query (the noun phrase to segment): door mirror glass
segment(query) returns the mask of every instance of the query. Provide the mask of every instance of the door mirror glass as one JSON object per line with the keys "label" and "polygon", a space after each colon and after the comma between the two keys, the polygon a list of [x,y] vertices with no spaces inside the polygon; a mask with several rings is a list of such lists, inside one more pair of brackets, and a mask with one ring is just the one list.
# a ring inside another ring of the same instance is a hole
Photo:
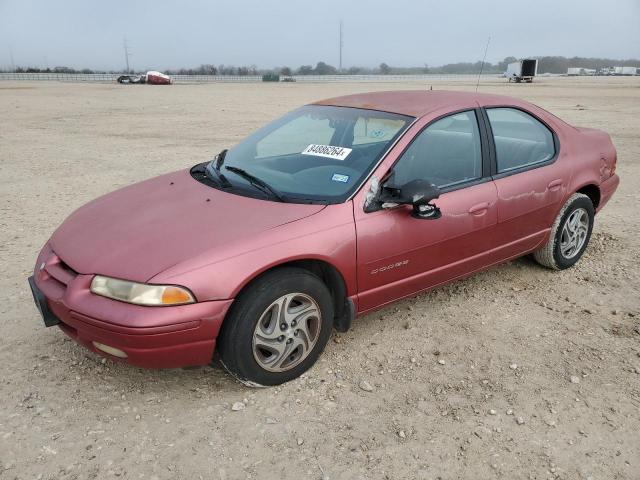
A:
{"label": "door mirror glass", "polygon": [[440,218],[441,214],[440,209],[431,202],[440,196],[440,190],[433,184],[426,180],[418,179],[412,180],[400,187],[393,185],[393,177],[384,184],[379,195],[380,208],[393,208],[399,205],[412,205],[413,209],[411,214],[414,218],[425,219],[433,219]]}

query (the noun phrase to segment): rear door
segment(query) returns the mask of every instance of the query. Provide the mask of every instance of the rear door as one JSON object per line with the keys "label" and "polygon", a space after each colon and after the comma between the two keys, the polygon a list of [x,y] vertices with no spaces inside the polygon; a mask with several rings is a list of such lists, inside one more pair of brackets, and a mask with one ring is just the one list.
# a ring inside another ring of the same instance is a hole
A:
{"label": "rear door", "polygon": [[[430,180],[445,192],[435,202],[442,212],[441,218],[429,220],[413,218],[410,214],[412,208],[408,205],[366,214],[363,209],[365,191],[354,199],[354,214],[357,230],[359,310],[368,310],[402,297],[442,283],[482,267],[486,264],[486,251],[491,248],[497,219],[497,192],[490,178],[488,148],[483,139],[478,121],[480,109],[472,109],[438,118],[424,128],[396,154],[397,162],[393,165],[394,183],[400,185],[416,179]],[[377,169],[377,173],[381,179],[392,165]]]}
{"label": "rear door", "polygon": [[503,248],[503,256],[507,258],[529,251],[539,244],[552,224],[561,202],[565,195],[567,186],[564,180],[565,173],[558,167],[556,161],[560,148],[557,137],[550,127],[529,112],[513,107],[496,106],[484,108],[483,114],[491,140],[492,174],[498,194],[497,219],[497,237]]}

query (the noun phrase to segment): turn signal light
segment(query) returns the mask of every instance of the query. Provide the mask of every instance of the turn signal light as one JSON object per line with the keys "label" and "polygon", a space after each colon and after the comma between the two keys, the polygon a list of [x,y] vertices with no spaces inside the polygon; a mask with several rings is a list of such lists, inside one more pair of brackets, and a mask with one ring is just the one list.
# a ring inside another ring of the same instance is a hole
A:
{"label": "turn signal light", "polygon": [[171,286],[167,286],[164,290],[162,294],[162,303],[166,305],[182,304],[191,303],[193,300],[192,296],[188,292],[181,288]]}

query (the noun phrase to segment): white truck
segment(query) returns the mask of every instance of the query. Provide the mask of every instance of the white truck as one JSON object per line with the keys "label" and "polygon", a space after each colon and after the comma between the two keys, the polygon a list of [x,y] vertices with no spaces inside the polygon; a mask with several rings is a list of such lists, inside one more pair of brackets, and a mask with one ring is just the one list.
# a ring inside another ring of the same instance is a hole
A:
{"label": "white truck", "polygon": [[615,67],[614,68],[614,75],[636,75],[637,70],[636,67],[622,66],[617,66]]}
{"label": "white truck", "polygon": [[570,76],[591,76],[596,75],[596,69],[583,68],[579,67],[569,67],[567,71],[567,75]]}
{"label": "white truck", "polygon": [[519,61],[508,64],[506,72],[502,75],[507,78],[509,82],[514,81],[517,83],[524,82],[532,83],[534,77],[537,73],[538,59],[524,59]]}

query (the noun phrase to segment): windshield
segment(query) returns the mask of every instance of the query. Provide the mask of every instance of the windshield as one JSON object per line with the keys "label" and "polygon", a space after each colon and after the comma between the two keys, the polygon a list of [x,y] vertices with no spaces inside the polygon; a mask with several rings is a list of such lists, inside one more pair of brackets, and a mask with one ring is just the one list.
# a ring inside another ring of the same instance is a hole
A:
{"label": "windshield", "polygon": [[[393,142],[410,124],[412,117],[370,110],[342,107],[309,105],[298,109],[265,126],[226,152],[220,171],[238,193],[270,197],[267,190],[280,194],[285,201],[294,202],[340,203],[350,196]],[[251,188],[259,186],[255,179],[262,183],[262,188]],[[208,168],[216,167],[215,159]]]}

